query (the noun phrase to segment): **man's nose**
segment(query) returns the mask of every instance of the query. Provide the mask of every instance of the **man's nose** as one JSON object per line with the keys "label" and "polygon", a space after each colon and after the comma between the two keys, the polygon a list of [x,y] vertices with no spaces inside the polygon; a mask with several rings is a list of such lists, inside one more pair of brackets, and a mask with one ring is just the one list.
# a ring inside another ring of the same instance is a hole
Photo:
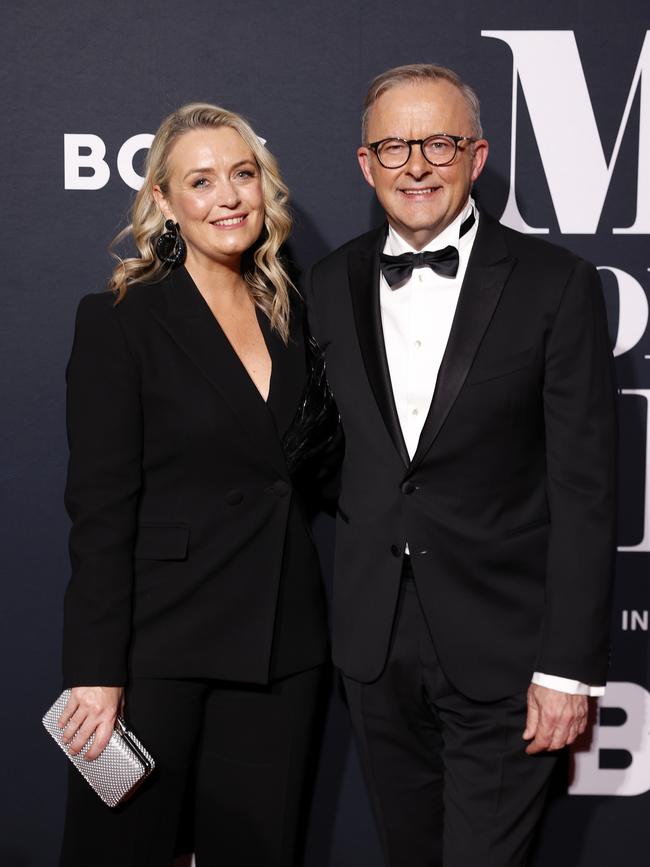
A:
{"label": "man's nose", "polygon": [[432,169],[431,165],[425,158],[420,144],[413,144],[411,147],[411,153],[406,165],[406,171],[415,178],[418,179],[430,173]]}

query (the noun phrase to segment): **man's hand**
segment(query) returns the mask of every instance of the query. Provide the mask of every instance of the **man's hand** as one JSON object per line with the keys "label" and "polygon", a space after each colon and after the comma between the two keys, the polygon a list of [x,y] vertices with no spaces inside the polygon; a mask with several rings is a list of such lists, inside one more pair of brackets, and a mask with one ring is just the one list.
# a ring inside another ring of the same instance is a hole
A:
{"label": "man's hand", "polygon": [[124,692],[122,687],[77,687],[72,689],[70,697],[58,721],[59,728],[66,728],[63,737],[64,742],[69,745],[69,752],[73,755],[77,755],[94,732],[96,738],[84,757],[87,761],[91,761],[99,756],[108,743],[113,731],[117,715],[121,710]]}
{"label": "man's hand", "polygon": [[531,741],[525,751],[530,755],[545,751],[560,749],[576,740],[586,729],[588,716],[588,696],[571,694],[532,684],[528,688],[527,703],[528,707],[526,727],[522,739]]}

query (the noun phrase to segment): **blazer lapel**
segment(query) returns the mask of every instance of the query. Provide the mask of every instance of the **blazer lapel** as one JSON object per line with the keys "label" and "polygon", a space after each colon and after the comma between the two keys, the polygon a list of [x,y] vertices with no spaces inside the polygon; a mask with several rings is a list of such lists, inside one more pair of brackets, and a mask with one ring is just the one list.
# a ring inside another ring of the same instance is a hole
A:
{"label": "blazer lapel", "polygon": [[371,234],[367,248],[349,253],[348,268],[349,283],[357,335],[366,372],[382,417],[394,444],[406,467],[410,460],[400,425],[392,388],[382,329],[379,294],[379,254],[385,238],[386,231],[384,227]]}
{"label": "blazer lapel", "polygon": [[481,212],[478,230],[461,290],[447,345],[440,368],[432,401],[411,466],[411,470],[418,465],[437,437],[464,383],[474,358],[497,305],[504,286],[516,260],[509,256],[499,224],[487,215]]}
{"label": "blazer lapel", "polygon": [[287,472],[281,445],[272,415],[210,309],[184,267],[171,273],[161,284],[160,303],[152,307],[151,312],[180,348],[213,386],[230,409],[256,453],[264,457],[284,476]]}

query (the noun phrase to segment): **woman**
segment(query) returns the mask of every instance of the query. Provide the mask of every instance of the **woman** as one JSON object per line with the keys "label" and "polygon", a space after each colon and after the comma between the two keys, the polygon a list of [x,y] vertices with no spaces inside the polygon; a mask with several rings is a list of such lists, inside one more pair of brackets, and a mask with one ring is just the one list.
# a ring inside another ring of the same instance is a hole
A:
{"label": "woman", "polygon": [[107,743],[122,704],[128,725],[155,758],[156,770],[130,802],[110,812],[75,770],[71,769],[62,865],[168,865],[172,862],[183,802],[192,802],[197,865],[292,865],[296,858],[300,803],[327,655],[325,609],[318,563],[298,494],[294,493],[282,448],[282,435],[291,425],[305,385],[306,359],[301,312],[277,253],[290,228],[286,191],[273,158],[241,117],[211,105],[191,103],[164,120],[149,151],[145,181],[135,201],[130,231],[141,256],[118,262],[107,293],[85,297],[79,306],[73,350],[67,371],[70,459],[65,503],[73,522],[70,545],[73,570],[65,602],[64,679],[72,694],[59,722],[74,754],[96,733],[86,758],[95,758]]}

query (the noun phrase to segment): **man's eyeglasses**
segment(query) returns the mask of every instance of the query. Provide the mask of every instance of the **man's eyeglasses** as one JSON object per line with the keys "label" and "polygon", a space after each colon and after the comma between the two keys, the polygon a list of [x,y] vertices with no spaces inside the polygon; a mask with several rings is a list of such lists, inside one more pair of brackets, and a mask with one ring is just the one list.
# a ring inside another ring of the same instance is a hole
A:
{"label": "man's eyeglasses", "polygon": [[406,140],[398,137],[385,139],[368,144],[367,147],[374,152],[380,164],[386,168],[399,168],[405,165],[410,158],[413,145],[419,145],[425,159],[433,166],[442,166],[449,165],[455,159],[459,143],[465,141],[471,143],[478,142],[477,138],[440,133],[429,136],[425,139]]}

